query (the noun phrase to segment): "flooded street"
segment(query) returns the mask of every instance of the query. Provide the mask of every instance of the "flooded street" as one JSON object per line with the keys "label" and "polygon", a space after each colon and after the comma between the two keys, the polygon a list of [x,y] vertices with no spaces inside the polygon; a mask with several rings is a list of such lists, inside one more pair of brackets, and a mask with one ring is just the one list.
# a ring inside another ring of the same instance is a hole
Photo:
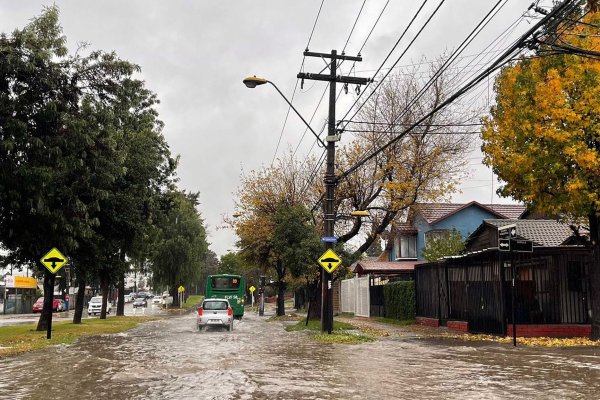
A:
{"label": "flooded street", "polygon": [[143,324],[125,333],[82,339],[72,346],[60,346],[11,358],[0,359],[0,398],[7,399],[277,399],[398,399],[406,398],[493,399],[521,398],[558,399],[572,398],[597,399],[600,395],[600,348],[547,349],[514,348],[493,344],[477,344],[449,341],[437,342],[420,339],[409,339],[393,335],[360,345],[318,345],[309,340],[304,332],[285,332],[281,322],[266,323],[266,318],[250,313],[236,323],[233,333],[219,330],[200,332],[195,330],[195,318],[193,314]]}

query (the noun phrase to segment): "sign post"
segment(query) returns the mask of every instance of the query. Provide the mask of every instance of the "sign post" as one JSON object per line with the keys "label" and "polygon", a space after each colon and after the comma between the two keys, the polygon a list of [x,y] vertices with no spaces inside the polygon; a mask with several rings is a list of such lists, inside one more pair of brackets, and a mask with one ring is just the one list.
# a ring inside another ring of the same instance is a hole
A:
{"label": "sign post", "polygon": [[182,305],[184,297],[185,288],[183,286],[179,286],[178,291],[179,298],[180,308],[182,308]]}
{"label": "sign post", "polygon": [[[327,273],[326,276],[328,277],[327,282],[327,306],[325,310],[327,314],[325,318],[328,334],[331,334],[333,327],[333,313],[332,290],[332,282],[331,277],[334,270],[342,263],[342,259],[330,248],[325,251],[325,253],[319,258],[318,262]],[[322,283],[325,285],[325,282]]]}
{"label": "sign post", "polygon": [[[57,248],[53,248],[41,258],[40,262],[47,268],[51,275],[50,276],[49,283],[48,287],[51,287],[50,304],[50,311],[48,319],[47,328],[47,339],[51,339],[52,313],[52,309],[54,297],[54,280],[56,272],[64,265],[69,261]],[[46,284],[44,288],[46,290]]]}
{"label": "sign post", "polygon": [[251,286],[250,285],[249,290],[251,294],[251,308],[253,311],[254,307],[254,291],[257,289],[253,286]]}

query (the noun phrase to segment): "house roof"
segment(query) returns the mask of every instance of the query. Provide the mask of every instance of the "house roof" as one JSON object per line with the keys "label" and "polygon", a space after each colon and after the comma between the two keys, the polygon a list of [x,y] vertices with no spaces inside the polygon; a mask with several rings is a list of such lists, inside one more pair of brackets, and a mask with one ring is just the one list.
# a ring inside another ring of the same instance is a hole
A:
{"label": "house roof", "polygon": [[484,225],[496,227],[500,227],[512,224],[516,224],[517,236],[520,238],[533,241],[536,246],[548,247],[559,246],[563,244],[574,235],[573,231],[568,225],[555,220],[522,220],[514,219],[510,220],[504,219],[485,219],[484,224],[471,235],[473,238]]}
{"label": "house roof", "polygon": [[414,234],[418,233],[418,230],[412,225],[408,223],[404,222],[403,223],[399,223],[395,224],[395,229],[397,233],[410,234]]}
{"label": "house roof", "polygon": [[399,273],[413,272],[416,265],[424,263],[426,261],[400,261],[396,262],[388,261],[380,261],[360,260],[351,265],[351,270],[355,273],[361,274],[372,273],[384,274],[391,275]]}
{"label": "house roof", "polygon": [[428,224],[434,224],[451,216],[462,210],[472,206],[478,207],[487,211],[499,218],[506,219],[516,219],[522,216],[526,209],[525,205],[511,204],[482,204],[475,201],[468,203],[423,203],[416,205],[417,212],[421,214]]}

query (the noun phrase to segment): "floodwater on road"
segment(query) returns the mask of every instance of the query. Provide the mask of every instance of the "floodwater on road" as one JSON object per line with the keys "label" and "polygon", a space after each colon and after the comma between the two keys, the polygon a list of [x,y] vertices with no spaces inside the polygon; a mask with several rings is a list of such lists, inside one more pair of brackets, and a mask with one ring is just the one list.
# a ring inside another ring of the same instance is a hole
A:
{"label": "floodwater on road", "polygon": [[236,321],[233,333],[219,330],[197,332],[193,314],[146,323],[122,334],[83,338],[73,345],[60,346],[0,360],[0,398],[5,399],[260,399],[410,399],[438,398],[451,399],[563,399],[567,398],[600,399],[600,348],[545,349],[520,347],[515,349],[506,345],[427,340],[394,336],[379,338],[376,342],[357,345],[320,345],[311,341],[305,332],[285,332],[281,322],[266,322],[266,318],[247,313],[242,321]]}

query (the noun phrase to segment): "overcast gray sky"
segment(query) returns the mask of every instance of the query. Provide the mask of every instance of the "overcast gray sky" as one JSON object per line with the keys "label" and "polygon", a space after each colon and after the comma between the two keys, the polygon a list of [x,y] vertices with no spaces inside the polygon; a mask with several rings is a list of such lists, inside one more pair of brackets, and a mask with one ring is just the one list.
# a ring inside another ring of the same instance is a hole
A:
{"label": "overcast gray sky", "polygon": [[[224,215],[232,215],[234,207],[233,194],[238,186],[241,172],[261,168],[286,151],[298,147],[298,157],[304,157],[311,149],[313,138],[309,133],[301,142],[304,127],[297,117],[291,113],[283,130],[287,106],[273,88],[265,87],[249,90],[241,82],[248,75],[262,76],[276,83],[290,99],[313,26],[317,22],[309,46],[311,51],[320,52],[341,51],[346,45],[346,54],[356,56],[387,0],[291,0],[221,1],[96,0],[16,1],[0,0],[0,30],[5,33],[22,27],[46,5],[57,4],[61,12],[61,23],[72,50],[82,41],[91,42],[91,49],[114,50],[120,57],[139,64],[148,87],[159,95],[161,102],[160,117],[165,123],[164,133],[173,153],[181,156],[179,175],[181,188],[200,192],[200,210],[207,224],[211,250],[221,255],[234,248],[235,236],[231,230],[220,228]],[[447,0],[398,65],[415,63],[424,55],[432,58],[458,45],[497,1],[478,1]],[[363,61],[356,66],[357,76],[371,77],[391,49],[422,1],[391,0],[362,51]],[[480,166],[481,154],[474,150],[471,164],[472,176],[462,184],[463,193],[454,196],[453,201],[511,202],[494,196],[491,172]],[[509,0],[463,55],[475,55],[521,16],[532,1]],[[307,82],[302,90],[296,90],[294,103],[307,120],[311,117],[325,88],[325,82]],[[394,62],[427,18],[439,4],[439,0],[430,0],[388,63]],[[312,126],[319,130],[328,114],[325,101],[317,110]],[[345,114],[353,99],[351,90],[349,95],[341,97],[337,107],[338,119]],[[324,66],[322,60],[306,60],[305,72],[319,72]],[[531,26],[524,19],[510,32],[513,38]],[[494,96],[485,88],[473,97]],[[357,26],[346,44],[355,21]]]}

